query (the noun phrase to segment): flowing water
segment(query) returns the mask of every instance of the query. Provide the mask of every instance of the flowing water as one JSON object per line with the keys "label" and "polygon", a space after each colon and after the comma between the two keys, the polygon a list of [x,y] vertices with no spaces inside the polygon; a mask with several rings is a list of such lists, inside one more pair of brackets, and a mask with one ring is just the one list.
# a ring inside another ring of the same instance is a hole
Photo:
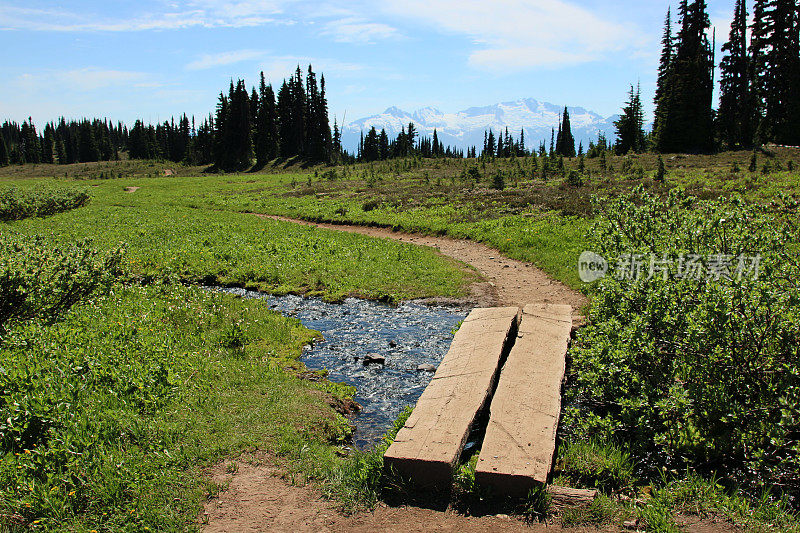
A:
{"label": "flowing water", "polygon": [[[310,370],[326,369],[330,380],[349,384],[357,388],[355,399],[363,408],[352,420],[355,426],[354,443],[361,448],[369,447],[380,440],[404,407],[415,403],[433,376],[433,372],[417,370],[420,364],[437,366],[447,351],[452,340],[452,330],[469,314],[467,309],[407,303],[397,306],[352,298],[340,303],[328,303],[316,298],[307,298],[291,295],[278,297],[237,288],[217,288],[217,290],[247,298],[265,299],[269,307],[285,315],[296,317],[308,328],[321,332],[324,339],[307,348],[301,359]],[[385,364],[363,364],[365,356],[385,357]]]}

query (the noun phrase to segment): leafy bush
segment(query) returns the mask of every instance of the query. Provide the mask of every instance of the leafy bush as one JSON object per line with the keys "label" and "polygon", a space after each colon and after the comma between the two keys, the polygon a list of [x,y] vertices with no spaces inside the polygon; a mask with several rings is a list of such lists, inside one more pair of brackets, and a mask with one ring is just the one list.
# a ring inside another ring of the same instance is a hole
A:
{"label": "leafy bush", "polygon": [[98,289],[107,289],[119,273],[122,251],[118,249],[108,253],[98,252],[88,239],[71,244],[56,245],[41,237],[27,237],[2,235],[0,239],[0,341],[10,322],[35,318],[50,320],[62,315],[76,303]]}
{"label": "leafy bush", "polygon": [[[574,433],[592,434],[628,443],[635,458],[647,467],[665,466],[675,469],[690,465],[707,472],[717,471],[742,483],[757,483],[796,495],[800,494],[800,346],[800,308],[797,203],[786,199],[773,206],[750,206],[737,199],[701,202],[675,190],[663,201],[639,188],[628,196],[598,203],[599,217],[591,235],[597,251],[610,260],[630,254],[650,254],[669,265],[656,275],[641,275],[634,279],[609,276],[600,281],[589,314],[590,325],[581,332],[573,348],[566,428]],[[714,254],[760,256],[759,275],[679,276],[680,258],[689,254],[700,254],[705,269],[712,268]]]}
{"label": "leafy bush", "polygon": [[48,216],[81,207],[88,203],[90,196],[86,191],[73,189],[38,189],[23,190],[11,187],[0,192],[0,220],[5,221],[22,219],[35,216],[40,217]]}

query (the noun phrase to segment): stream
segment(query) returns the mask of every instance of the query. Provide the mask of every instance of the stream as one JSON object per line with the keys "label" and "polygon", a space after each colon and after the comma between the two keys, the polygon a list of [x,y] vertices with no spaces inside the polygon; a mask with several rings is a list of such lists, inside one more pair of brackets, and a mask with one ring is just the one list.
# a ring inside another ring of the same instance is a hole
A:
{"label": "stream", "polygon": [[[328,370],[328,379],[357,387],[357,392],[354,398],[363,408],[352,418],[356,429],[352,440],[357,447],[364,449],[374,445],[390,427],[404,407],[415,403],[433,376],[433,371],[418,370],[419,365],[438,365],[448,350],[453,338],[452,331],[468,315],[468,309],[426,305],[410,302],[395,306],[382,303],[350,298],[341,303],[329,303],[317,298],[306,298],[294,295],[278,296],[236,288],[214,288],[214,290],[247,298],[266,299],[268,307],[285,315],[298,318],[304,326],[322,333],[324,339],[306,348],[300,360],[311,370]],[[364,358],[370,356],[385,357],[385,364],[364,364]]]}

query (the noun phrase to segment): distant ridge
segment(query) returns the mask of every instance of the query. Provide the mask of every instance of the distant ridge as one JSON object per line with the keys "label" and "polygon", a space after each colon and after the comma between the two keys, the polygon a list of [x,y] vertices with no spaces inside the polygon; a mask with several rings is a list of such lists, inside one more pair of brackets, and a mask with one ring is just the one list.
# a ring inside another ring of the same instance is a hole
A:
{"label": "distant ridge", "polygon": [[[490,128],[496,133],[508,127],[510,133],[518,140],[520,130],[524,128],[526,144],[529,149],[535,149],[543,139],[549,144],[551,128],[558,128],[559,115],[564,107],[532,99],[524,99],[480,107],[473,107],[454,113],[445,113],[433,107],[425,107],[410,113],[397,107],[390,107],[382,113],[351,122],[343,128],[343,146],[350,151],[357,149],[360,134],[374,126],[378,131],[385,129],[390,138],[395,137],[410,121],[414,123],[419,134],[430,137],[436,128],[439,139],[445,144],[462,148],[477,146],[479,151],[483,147],[484,132]],[[589,142],[597,139],[598,133],[604,132],[610,141],[615,138],[613,122],[620,116],[605,117],[581,107],[568,107],[573,134],[577,143],[582,142],[585,148]]]}

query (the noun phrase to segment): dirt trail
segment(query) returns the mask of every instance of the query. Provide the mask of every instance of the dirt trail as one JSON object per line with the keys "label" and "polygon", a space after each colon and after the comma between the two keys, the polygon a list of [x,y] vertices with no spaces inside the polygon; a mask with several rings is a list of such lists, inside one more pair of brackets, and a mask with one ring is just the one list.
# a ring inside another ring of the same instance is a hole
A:
{"label": "dirt trail", "polygon": [[[380,503],[374,511],[348,515],[342,514],[312,486],[294,486],[282,478],[283,468],[274,465],[268,455],[242,457],[234,470],[225,463],[218,464],[209,475],[214,482],[227,488],[219,496],[206,503],[199,519],[205,533],[241,532],[310,533],[378,533],[402,531],[413,533],[441,532],[466,533],[546,532],[551,531],[590,532],[599,530],[594,527],[563,529],[556,520],[545,523],[526,523],[520,519],[503,515],[469,516],[450,509],[431,509],[414,506],[393,507]],[[388,229],[348,225],[321,224],[264,215],[257,215],[263,218],[293,222],[331,230],[345,231],[437,248],[442,254],[474,266],[486,280],[475,284],[472,289],[473,299],[478,305],[520,305],[538,302],[569,304],[577,311],[587,302],[584,296],[558,282],[551,280],[541,271],[529,264],[506,258],[487,246],[469,241],[398,233]],[[688,519],[685,523],[686,530],[693,533],[726,533],[737,530],[726,523],[709,520]],[[601,531],[623,531],[616,526],[606,526]]]}
{"label": "dirt trail", "polygon": [[472,301],[481,306],[524,306],[525,304],[542,302],[571,305],[576,313],[588,302],[585,296],[557,281],[553,280],[545,273],[531,264],[504,257],[497,251],[484,244],[445,237],[429,236],[396,232],[391,229],[342,224],[316,223],[276,216],[264,215],[256,215],[262,218],[290,222],[325,229],[354,233],[435,248],[442,254],[468,264],[475,268],[485,280],[474,284],[472,288]]}
{"label": "dirt trail", "polygon": [[[293,486],[279,476],[281,470],[277,467],[239,463],[236,473],[227,473],[225,465],[219,465],[212,474],[214,482],[228,486],[227,490],[206,505],[201,519],[204,533],[252,532],[323,533],[373,533],[402,531],[412,533],[437,532],[470,533],[502,533],[516,531],[543,532],[559,528],[541,523],[528,524],[516,518],[505,516],[465,516],[451,510],[437,510],[405,506],[393,508],[381,503],[373,512],[345,515],[336,510],[331,502],[327,501],[312,487]],[[572,529],[576,532],[589,531],[585,529]]]}

